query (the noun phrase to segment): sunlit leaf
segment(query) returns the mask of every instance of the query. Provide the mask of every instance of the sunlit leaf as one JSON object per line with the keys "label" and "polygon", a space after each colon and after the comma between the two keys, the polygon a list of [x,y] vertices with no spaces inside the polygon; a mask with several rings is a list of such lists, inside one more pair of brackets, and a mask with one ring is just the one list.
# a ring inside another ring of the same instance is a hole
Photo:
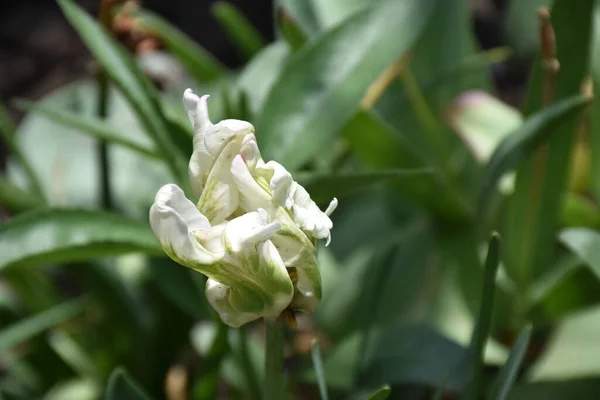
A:
{"label": "sunlit leaf", "polygon": [[162,250],[148,226],[108,212],[59,209],[41,209],[19,215],[0,226],[0,269],[17,264],[35,265],[84,260],[134,252],[144,252],[157,255],[163,254]]}
{"label": "sunlit leaf", "polygon": [[284,69],[271,91],[256,125],[256,131],[263,153],[267,159],[273,158],[285,163],[288,168],[294,169],[299,167],[324,145],[330,144],[336,133],[355,112],[368,86],[394,61],[411,47],[426,22],[434,4],[433,0],[420,1],[414,0],[399,2],[392,0],[384,0],[371,9],[358,13],[324,35],[296,55]]}

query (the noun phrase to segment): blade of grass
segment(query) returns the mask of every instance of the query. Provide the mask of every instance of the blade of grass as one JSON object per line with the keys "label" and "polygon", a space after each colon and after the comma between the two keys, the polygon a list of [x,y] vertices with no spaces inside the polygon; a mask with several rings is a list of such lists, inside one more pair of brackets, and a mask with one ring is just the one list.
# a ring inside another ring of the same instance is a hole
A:
{"label": "blade of grass", "polygon": [[27,176],[32,189],[35,194],[39,196],[41,201],[45,203],[45,196],[40,182],[33,168],[15,141],[14,136],[16,127],[11,120],[6,109],[2,103],[0,103],[0,137],[4,142],[10,154],[19,162]]}
{"label": "blade of grass", "polygon": [[321,400],[328,400],[327,387],[320,348],[317,339],[313,338],[311,342],[311,352],[313,365],[315,372],[319,389]]}
{"label": "blade of grass", "polygon": [[478,213],[482,216],[492,196],[496,191],[496,187],[500,178],[520,162],[531,154],[541,145],[552,138],[555,133],[559,131],[564,124],[572,122],[580,113],[584,107],[590,103],[592,99],[586,96],[576,95],[563,100],[530,116],[521,127],[504,139],[494,152],[484,172],[479,194]]}
{"label": "blade of grass", "polygon": [[530,340],[532,328],[531,326],[527,326],[520,334],[515,343],[512,349],[509,357],[501,371],[494,389],[491,396],[491,400],[505,400],[508,396],[516,379],[519,369],[525,355]]}
{"label": "blade of grass", "polygon": [[217,1],[212,7],[211,11],[213,15],[221,25],[230,39],[237,47],[242,54],[249,59],[256,55],[260,50],[266,46],[266,43],[258,31],[246,17],[232,4],[222,1]]}
{"label": "blade of grass", "polygon": [[59,4],[65,16],[80,36],[84,43],[102,66],[111,79],[119,89],[135,111],[146,130],[155,142],[156,148],[160,150],[173,175],[181,185],[187,186],[187,161],[171,138],[167,121],[160,106],[156,90],[146,76],[140,71],[132,57],[126,51],[115,39],[85,11],[71,0],[59,0]]}
{"label": "blade of grass", "polygon": [[101,140],[125,147],[148,157],[156,159],[161,157],[157,151],[148,148],[125,138],[121,135],[118,129],[103,121],[92,117],[82,116],[72,112],[54,109],[45,105],[22,100],[18,100],[16,104],[22,109],[40,114],[51,120],[67,127],[78,129],[83,133],[87,134]]}
{"label": "blade of grass", "polygon": [[81,313],[85,310],[86,304],[85,298],[79,298],[55,306],[47,310],[21,320],[5,328],[0,331],[0,351],[5,351],[27,341],[46,330],[52,328],[73,318]]}
{"label": "blade of grass", "polygon": [[391,394],[391,389],[390,387],[386,385],[372,393],[368,398],[368,400],[386,400]]}
{"label": "blade of grass", "polygon": [[139,386],[123,368],[116,368],[111,374],[109,378],[106,394],[106,400],[148,400],[150,399]]}
{"label": "blade of grass", "polygon": [[470,400],[474,400],[478,399],[483,376],[484,362],[484,349],[490,332],[492,320],[494,300],[496,289],[495,281],[500,260],[499,247],[500,241],[500,237],[497,233],[493,233],[489,242],[488,251],[485,263],[483,285],[481,297],[481,304],[476,323],[471,340],[471,363],[472,377],[468,389],[466,399]]}
{"label": "blade of grass", "polygon": [[18,213],[40,207],[44,205],[43,201],[39,196],[24,190],[9,180],[4,177],[0,177],[0,204],[11,212]]}

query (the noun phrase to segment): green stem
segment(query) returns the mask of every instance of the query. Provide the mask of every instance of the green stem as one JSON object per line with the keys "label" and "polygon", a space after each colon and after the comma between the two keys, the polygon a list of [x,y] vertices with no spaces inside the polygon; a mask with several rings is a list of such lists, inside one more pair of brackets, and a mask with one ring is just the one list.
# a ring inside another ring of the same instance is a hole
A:
{"label": "green stem", "polygon": [[251,362],[248,345],[248,327],[241,327],[239,331],[240,361],[246,377],[250,398],[257,400],[261,398],[261,393],[260,384],[254,367]]}
{"label": "green stem", "polygon": [[[113,209],[113,203],[110,182],[110,164],[108,158],[108,145],[106,141],[102,140],[98,142],[97,148],[100,166],[100,181],[101,203],[102,207],[106,209]],[[100,71],[97,76],[98,95],[97,114],[99,118],[103,120],[107,118],[108,114],[108,93],[109,95],[108,77],[104,71]]]}
{"label": "green stem", "polygon": [[265,385],[265,400],[280,400],[285,398],[284,391],[284,376],[283,353],[284,339],[283,330],[283,326],[279,321],[274,318],[265,318],[266,328]]}

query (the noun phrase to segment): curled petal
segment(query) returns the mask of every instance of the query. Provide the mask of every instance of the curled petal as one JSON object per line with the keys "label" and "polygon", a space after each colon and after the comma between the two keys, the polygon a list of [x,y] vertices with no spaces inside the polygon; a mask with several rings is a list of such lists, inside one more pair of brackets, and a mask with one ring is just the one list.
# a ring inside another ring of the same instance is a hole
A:
{"label": "curled petal", "polygon": [[183,101],[194,130],[193,145],[193,153],[189,161],[188,172],[191,186],[195,195],[199,197],[203,191],[204,185],[214,161],[214,157],[208,153],[204,143],[204,140],[207,129],[212,126],[208,116],[207,100],[209,96],[205,95],[200,98],[189,89],[184,92]]}
{"label": "curled petal", "polygon": [[226,246],[232,253],[239,253],[245,250],[251,249],[259,243],[266,241],[272,237],[282,226],[279,222],[268,223],[268,215],[261,209],[257,212],[250,212],[234,219],[227,224],[224,234],[225,234]]}
{"label": "curled petal", "polygon": [[210,154],[214,157],[218,156],[223,149],[232,139],[237,137],[242,138],[248,135],[254,135],[254,127],[249,123],[245,121],[229,119],[231,120],[224,120],[210,127],[206,132],[204,139],[206,148],[209,154]]}
{"label": "curled petal", "polygon": [[248,168],[248,167],[241,155],[238,154],[232,162],[231,171],[239,191],[239,206],[242,210],[247,211],[256,210],[260,208],[268,208],[271,202],[271,198],[266,190],[260,187]]}
{"label": "curled petal", "polygon": [[231,166],[234,158],[239,150],[241,137],[228,143],[214,163],[208,177],[197,206],[201,213],[205,215],[212,224],[218,224],[222,222],[231,215],[238,208],[239,202],[239,196],[235,181],[231,171]]}
{"label": "curled petal", "polygon": [[239,312],[234,309],[233,308],[230,303],[229,296],[231,292],[231,288],[228,286],[209,278],[206,283],[205,293],[208,300],[211,305],[217,312],[224,323],[232,327],[236,328],[261,317],[261,314]]}
{"label": "curled petal", "polygon": [[150,210],[150,223],[153,231],[166,252],[172,259],[181,264],[195,269],[204,270],[203,266],[217,263],[224,255],[216,249],[209,249],[205,247],[197,240],[194,232],[205,230],[210,231],[212,228],[207,218],[199,212],[192,202],[187,199],[181,189],[173,183],[162,187],[155,196],[155,201]]}

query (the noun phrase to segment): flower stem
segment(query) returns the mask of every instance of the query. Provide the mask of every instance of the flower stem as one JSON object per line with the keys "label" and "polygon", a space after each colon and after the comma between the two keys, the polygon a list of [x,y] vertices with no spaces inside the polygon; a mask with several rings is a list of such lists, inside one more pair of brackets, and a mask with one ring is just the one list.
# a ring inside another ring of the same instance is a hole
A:
{"label": "flower stem", "polygon": [[283,354],[284,339],[283,330],[283,325],[275,318],[265,318],[266,327],[265,370],[265,400],[280,400],[285,398],[284,393],[284,377]]}

